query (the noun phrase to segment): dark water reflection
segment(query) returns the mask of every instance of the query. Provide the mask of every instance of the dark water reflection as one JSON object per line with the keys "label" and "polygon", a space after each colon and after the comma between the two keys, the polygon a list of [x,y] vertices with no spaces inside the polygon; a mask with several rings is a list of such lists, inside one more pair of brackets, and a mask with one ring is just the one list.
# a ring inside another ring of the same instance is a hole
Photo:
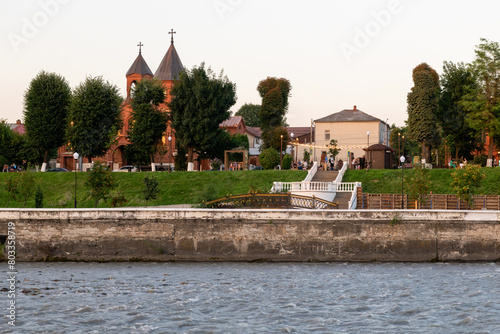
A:
{"label": "dark water reflection", "polygon": [[[336,264],[195,263],[22,263],[18,265],[16,330],[21,333],[97,333],[105,331],[112,333],[278,333],[283,332],[312,333],[500,333],[500,265],[491,263],[455,264]],[[2,333],[11,331],[7,324],[7,292],[2,292]],[[7,277],[6,263],[2,265],[1,276]]]}

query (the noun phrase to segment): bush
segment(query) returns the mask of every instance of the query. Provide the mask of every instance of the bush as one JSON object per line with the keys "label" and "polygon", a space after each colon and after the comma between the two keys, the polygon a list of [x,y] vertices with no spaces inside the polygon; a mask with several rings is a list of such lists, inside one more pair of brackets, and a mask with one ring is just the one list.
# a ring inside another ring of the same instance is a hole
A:
{"label": "bush", "polygon": [[143,179],[144,187],[142,193],[144,198],[146,202],[146,208],[149,200],[157,198],[160,190],[159,188],[159,184],[156,177],[154,176],[149,177],[148,175]]}
{"label": "bush", "polygon": [[101,164],[100,162],[96,162],[93,166],[88,174],[85,184],[89,189],[91,198],[94,200],[94,207],[96,208],[100,200],[103,199],[105,200],[109,195],[110,191],[116,186],[114,177],[109,170],[105,164]]}
{"label": "bush", "polygon": [[284,155],[282,162],[282,169],[290,170],[289,169],[291,168],[292,160],[291,155],[287,154]]}
{"label": "bush", "polygon": [[215,158],[211,160],[210,159],[210,163],[212,170],[216,171],[220,170],[220,166],[222,165],[222,161],[220,159],[216,158]]}
{"label": "bush", "polygon": [[473,165],[478,165],[482,167],[486,167],[487,160],[487,156],[485,155],[479,155],[473,158],[472,162]]}
{"label": "bush", "polygon": [[264,169],[272,169],[279,164],[280,160],[280,154],[275,149],[271,147],[263,151],[259,156],[259,161],[261,165]]}
{"label": "bush", "polygon": [[41,186],[37,186],[35,194],[35,208],[43,208],[43,196],[44,198],[43,192],[40,187]]}
{"label": "bush", "polygon": [[485,179],[485,174],[481,171],[479,166],[475,165],[466,165],[464,169],[459,169],[452,173],[453,180],[452,185],[455,191],[460,198],[467,202],[468,206],[472,208],[473,204],[473,196],[478,188],[480,188],[482,179]]}

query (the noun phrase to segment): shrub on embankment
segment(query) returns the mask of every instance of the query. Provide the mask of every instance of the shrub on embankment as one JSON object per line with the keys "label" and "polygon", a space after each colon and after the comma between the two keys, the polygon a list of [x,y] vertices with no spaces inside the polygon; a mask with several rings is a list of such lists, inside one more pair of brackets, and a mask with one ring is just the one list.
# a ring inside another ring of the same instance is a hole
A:
{"label": "shrub on embankment", "polygon": [[[251,171],[231,171],[223,172],[217,171],[195,172],[160,172],[154,173],[159,183],[160,190],[157,198],[148,202],[149,206],[181,204],[196,204],[201,202],[203,193],[210,188],[215,194],[216,198],[231,194],[238,194],[247,193],[251,190],[269,191],[274,181],[290,182],[303,180],[308,173],[304,171],[286,170],[280,171],[268,170],[255,170]],[[74,208],[74,195],[75,173],[62,173],[36,173],[37,184],[43,190],[44,208]],[[127,201],[124,206],[146,206],[142,193],[144,189],[143,180],[148,172],[136,172],[134,173],[112,173],[116,178],[117,187],[113,190],[111,198],[107,202],[101,201],[97,207],[109,207],[113,197],[123,196]],[[77,208],[92,208],[94,203],[89,194],[88,188],[84,185],[88,174],[80,172],[77,176]],[[8,196],[5,186],[6,182],[15,173],[0,173],[0,208],[7,208]],[[24,206],[20,199],[16,200],[10,199],[9,208],[19,208]],[[33,197],[26,202],[26,208],[35,208],[35,201]]]}

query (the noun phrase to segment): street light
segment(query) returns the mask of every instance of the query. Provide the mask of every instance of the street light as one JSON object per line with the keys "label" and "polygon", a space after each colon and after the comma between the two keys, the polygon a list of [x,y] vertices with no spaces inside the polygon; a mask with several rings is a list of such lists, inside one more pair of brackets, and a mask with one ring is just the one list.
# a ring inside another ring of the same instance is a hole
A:
{"label": "street light", "polygon": [[170,135],[168,138],[170,151],[169,154],[169,162],[168,171],[170,174],[171,170],[171,161],[172,151],[172,147],[171,142],[172,138]]}
{"label": "street light", "polygon": [[76,152],[75,151],[73,155],[75,162],[75,186],[74,203],[74,208],[77,208],[77,197],[76,199],[77,193],[77,174],[78,164],[79,154]]}
{"label": "street light", "polygon": [[294,148],[293,141],[294,135],[293,131],[290,135],[291,136],[291,140],[292,144],[291,147],[292,153],[291,151],[292,155],[292,160],[293,164],[295,161],[294,152]]}
{"label": "street light", "polygon": [[282,170],[282,152],[283,154],[282,145],[283,135],[280,135],[280,139],[281,137],[280,142],[280,170]]}
{"label": "street light", "polygon": [[370,169],[371,167],[371,155],[369,151],[368,152],[369,145],[369,141],[370,131],[367,131],[367,149],[368,161],[368,165],[367,169]]}
{"label": "street light", "polygon": [[402,168],[402,194],[401,205],[401,209],[404,209],[404,167],[405,157],[401,155],[400,160]]}

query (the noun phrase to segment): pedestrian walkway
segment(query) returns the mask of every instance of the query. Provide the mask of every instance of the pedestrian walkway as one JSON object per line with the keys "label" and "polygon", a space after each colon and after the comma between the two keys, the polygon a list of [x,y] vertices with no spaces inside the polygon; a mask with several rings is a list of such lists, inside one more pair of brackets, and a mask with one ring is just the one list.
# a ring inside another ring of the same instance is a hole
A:
{"label": "pedestrian walkway", "polygon": [[335,180],[338,175],[338,171],[317,171],[314,176],[312,180],[312,182],[331,182],[335,181]]}

